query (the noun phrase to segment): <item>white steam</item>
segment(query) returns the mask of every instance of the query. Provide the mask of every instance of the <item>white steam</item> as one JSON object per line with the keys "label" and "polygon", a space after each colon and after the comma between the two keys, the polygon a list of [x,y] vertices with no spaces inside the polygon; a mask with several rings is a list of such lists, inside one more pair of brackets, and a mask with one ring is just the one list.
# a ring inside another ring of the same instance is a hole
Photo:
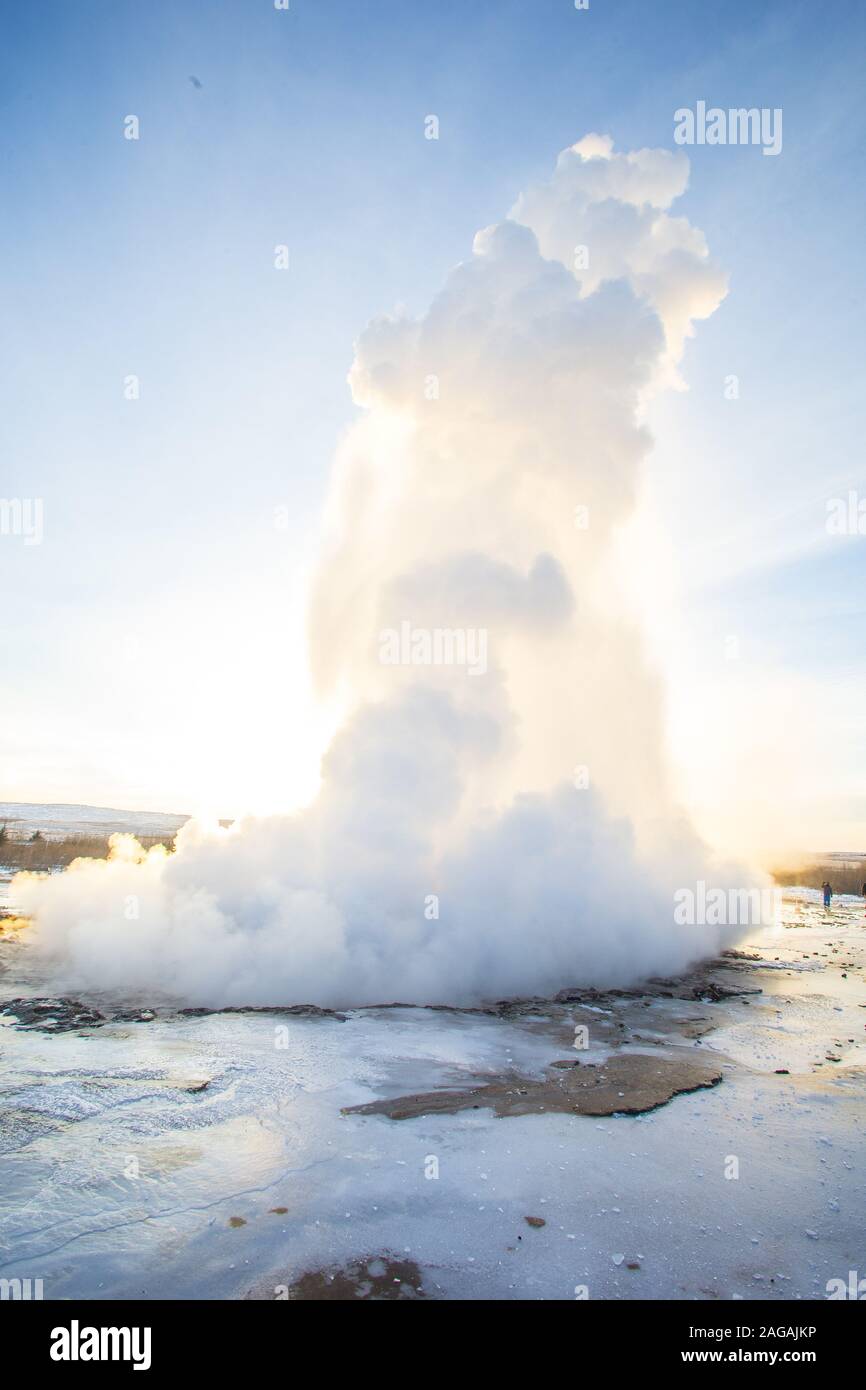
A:
{"label": "white steam", "polygon": [[[361,335],[349,382],[365,413],[339,450],[322,561],[309,608],[313,669],[321,693],[339,701],[346,717],[324,760],[322,789],[313,806],[293,817],[246,821],[229,833],[187,826],[170,857],[121,841],[109,862],[82,861],[56,879],[19,878],[15,895],[36,921],[35,941],[68,980],[91,986],[161,990],[206,1005],[302,1002],[339,1006],[387,1000],[464,1002],[509,994],[549,993],[569,984],[611,985],[677,969],[722,945],[726,929],[676,925],[673,892],[702,878],[727,883],[672,801],[665,774],[659,688],[628,614],[617,613],[604,575],[614,531],[631,513],[641,464],[652,444],[640,415],[652,392],[675,383],[684,340],[726,293],[699,231],[665,211],[688,183],[688,159],[659,149],[616,155],[608,138],[591,135],[561,155],[552,179],[521,196],[508,219],[477,234],[471,258],[456,268],[425,316],[378,318]],[[381,660],[382,633],[421,633],[415,659],[430,653],[429,633],[447,634],[452,664],[398,664]],[[485,671],[459,663],[461,635],[485,633]]]}

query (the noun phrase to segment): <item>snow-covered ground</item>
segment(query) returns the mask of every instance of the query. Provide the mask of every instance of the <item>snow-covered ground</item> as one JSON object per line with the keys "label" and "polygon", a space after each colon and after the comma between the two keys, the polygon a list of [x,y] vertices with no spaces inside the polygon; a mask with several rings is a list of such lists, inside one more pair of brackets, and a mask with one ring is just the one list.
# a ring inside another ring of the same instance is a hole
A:
{"label": "snow-covered ground", "polygon": [[48,839],[73,837],[103,836],[118,832],[153,837],[174,834],[189,817],[159,812],[130,811],[66,803],[54,804],[10,802],[0,802],[0,825],[6,825],[11,836],[22,839],[37,830]]}
{"label": "snow-covered ground", "polygon": [[[828,1280],[866,1269],[864,1225],[864,1104],[866,919],[861,901],[837,899],[829,919],[809,889],[785,895],[785,927],[742,949],[761,961],[732,961],[713,978],[763,993],[684,1001],[657,989],[648,1002],[609,998],[573,1011],[575,1024],[595,1015],[609,1028],[592,1036],[582,1064],[604,1061],[622,1021],[620,1050],[717,1061],[724,1072],[719,1086],[680,1095],[651,1113],[602,1117],[553,1113],[497,1118],[485,1107],[401,1120],[341,1111],[380,1098],[470,1085],[506,1074],[540,1078],[552,1061],[569,1057],[569,1010],[540,1007],[513,1017],[418,1009],[357,1010],[340,1020],[239,1013],[184,1017],[159,1010],[153,1023],[110,1022],[97,1030],[53,1035],[0,1025],[0,1277],[43,1278],[46,1297],[275,1297],[301,1275],[387,1254],[417,1265],[425,1294],[452,1298],[824,1298]],[[0,1000],[42,992],[21,943],[0,943]]]}

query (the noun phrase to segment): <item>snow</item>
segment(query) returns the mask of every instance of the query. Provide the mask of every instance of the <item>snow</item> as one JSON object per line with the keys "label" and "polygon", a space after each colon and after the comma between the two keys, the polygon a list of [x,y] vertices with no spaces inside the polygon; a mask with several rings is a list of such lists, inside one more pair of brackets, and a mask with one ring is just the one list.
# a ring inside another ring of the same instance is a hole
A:
{"label": "snow", "polygon": [[130,833],[143,836],[160,836],[174,834],[189,817],[160,812],[132,811],[65,803],[53,804],[8,802],[0,802],[0,825],[6,824],[12,838],[25,837],[38,830],[48,839],[82,836],[106,836],[112,833]]}
{"label": "snow", "polygon": [[[837,905],[827,926],[806,899],[809,925],[761,936],[753,947],[768,963],[736,975],[736,982],[765,992],[698,1009],[719,1023],[700,1043],[680,1035],[674,1045],[711,1051],[725,1062],[721,1086],[680,1096],[654,1113],[596,1121],[558,1113],[499,1119],[482,1109],[395,1122],[381,1116],[342,1115],[340,1109],[384,1096],[469,1085],[505,1070],[539,1076],[550,1061],[575,1055],[543,1013],[516,1019],[422,1009],[355,1011],[344,1021],[264,1015],[163,1016],[148,1024],[111,1023],[87,1035],[0,1030],[0,1277],[43,1277],[46,1297],[241,1297],[254,1289],[268,1296],[304,1272],[390,1252],[417,1261],[430,1294],[460,1298],[555,1298],[646,1298],[824,1298],[827,1281],[863,1267],[864,933],[861,906]],[[5,998],[39,983],[15,977],[22,948],[15,947],[0,992]],[[681,1018],[696,1011],[679,1000],[657,999],[646,1013]],[[533,1230],[524,1218],[542,1213],[546,1225]],[[800,897],[788,919],[803,919]]]}

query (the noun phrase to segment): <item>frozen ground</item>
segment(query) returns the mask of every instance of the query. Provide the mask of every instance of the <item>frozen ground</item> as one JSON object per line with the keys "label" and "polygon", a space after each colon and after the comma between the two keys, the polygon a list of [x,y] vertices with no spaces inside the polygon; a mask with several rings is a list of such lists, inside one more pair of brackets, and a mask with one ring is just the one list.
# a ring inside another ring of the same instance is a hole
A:
{"label": "frozen ground", "polygon": [[0,802],[0,825],[6,824],[12,837],[21,838],[38,831],[48,839],[109,834],[117,832],[148,836],[173,835],[189,817],[159,812],[137,812],[65,803],[53,804],[10,802]]}
{"label": "frozen ground", "polygon": [[[590,1298],[823,1298],[828,1280],[866,1269],[864,1226],[864,1079],[866,922],[861,901],[838,898],[828,919],[808,889],[785,896],[786,928],[761,938],[705,977],[719,987],[753,991],[710,1001],[719,988],[692,993],[656,983],[642,996],[608,996],[487,1015],[420,1009],[353,1010],[344,1020],[233,1013],[184,1018],[158,1005],[155,1020],[54,1035],[0,1024],[0,1277],[43,1278],[46,1297],[275,1298],[302,1275],[361,1264],[432,1297],[570,1299],[585,1290]],[[640,1116],[541,1114],[497,1118],[485,1107],[400,1120],[341,1112],[371,1101],[507,1078],[543,1078],[551,1061],[577,1058],[587,1067],[623,1052],[717,1062],[724,1079]],[[21,943],[2,942],[0,1000],[42,993]],[[589,1027],[589,1048],[576,1053],[570,1042],[580,1024]],[[381,1255],[402,1262],[393,1274]],[[356,1293],[371,1284],[353,1276]]]}

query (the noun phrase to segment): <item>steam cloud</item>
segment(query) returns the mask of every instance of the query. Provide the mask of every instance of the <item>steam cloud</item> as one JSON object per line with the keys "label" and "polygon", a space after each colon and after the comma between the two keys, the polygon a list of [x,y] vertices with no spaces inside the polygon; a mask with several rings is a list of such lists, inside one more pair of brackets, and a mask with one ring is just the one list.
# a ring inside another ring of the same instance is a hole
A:
{"label": "steam cloud", "polygon": [[[203,1005],[309,1002],[339,1006],[386,1000],[466,1002],[509,994],[549,993],[569,984],[614,985],[677,968],[724,945],[725,929],[675,925],[673,891],[698,879],[728,883],[674,803],[665,773],[659,683],[644,659],[639,632],[612,598],[604,573],[614,531],[632,511],[640,467],[652,443],[641,417],[651,393],[676,383],[684,341],[726,294],[725,276],[711,263],[702,233],[667,210],[688,184],[686,155],[658,149],[618,155],[607,137],[591,135],[561,154],[551,180],[522,194],[506,220],[477,234],[471,258],[456,268],[424,317],[377,318],[360,336],[350,377],[354,399],[366,410],[338,451],[321,564],[310,604],[313,670],[320,691],[341,704],[345,718],[324,759],[322,788],[314,804],[296,816],[249,820],[227,833],[186,826],[171,856],[121,840],[108,862],[82,861],[54,879],[19,878],[15,895],[37,924],[34,949],[46,952],[66,978],[91,986],[166,990]],[[470,674],[462,664],[393,664],[380,660],[380,635],[409,623],[414,632],[486,633],[486,670]]]}

